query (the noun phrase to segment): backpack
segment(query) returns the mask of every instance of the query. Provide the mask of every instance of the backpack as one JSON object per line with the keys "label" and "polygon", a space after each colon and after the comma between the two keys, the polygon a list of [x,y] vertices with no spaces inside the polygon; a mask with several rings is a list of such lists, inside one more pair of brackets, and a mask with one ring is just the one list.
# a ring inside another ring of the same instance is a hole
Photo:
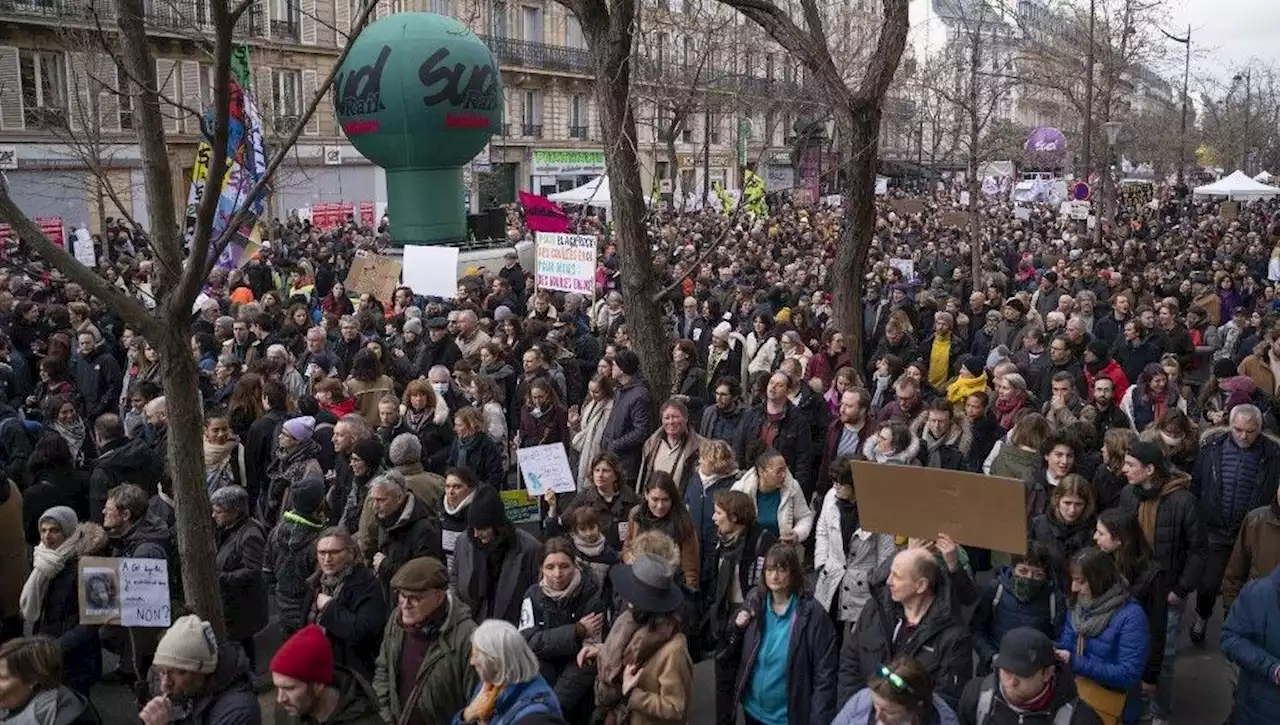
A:
{"label": "backpack", "polygon": [[[984,679],[981,686],[974,721],[978,725],[985,725],[987,719],[990,714],[994,700],[997,679],[992,676]],[[1051,725],[1070,725],[1079,702],[1078,698],[1067,703],[1055,712],[1051,721]]]}

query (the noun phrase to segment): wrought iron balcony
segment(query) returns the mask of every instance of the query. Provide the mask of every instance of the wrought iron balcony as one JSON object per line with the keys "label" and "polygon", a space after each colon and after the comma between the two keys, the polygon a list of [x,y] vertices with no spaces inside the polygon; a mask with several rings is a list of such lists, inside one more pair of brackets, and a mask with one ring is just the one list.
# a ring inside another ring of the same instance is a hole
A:
{"label": "wrought iron balcony", "polygon": [[299,36],[299,24],[293,20],[278,20],[274,19],[270,21],[270,29],[272,38],[279,39],[287,39],[298,40]]}
{"label": "wrought iron balcony", "polygon": [[588,50],[495,36],[480,36],[491,50],[501,66],[533,68],[589,74],[593,72]]}
{"label": "wrought iron balcony", "polygon": [[528,123],[522,125],[522,135],[526,137],[535,138],[542,138],[543,132],[543,126],[540,124],[526,124]]}
{"label": "wrought iron balcony", "polygon": [[569,135],[571,139],[586,140],[588,137],[588,127],[584,125],[569,125]]}

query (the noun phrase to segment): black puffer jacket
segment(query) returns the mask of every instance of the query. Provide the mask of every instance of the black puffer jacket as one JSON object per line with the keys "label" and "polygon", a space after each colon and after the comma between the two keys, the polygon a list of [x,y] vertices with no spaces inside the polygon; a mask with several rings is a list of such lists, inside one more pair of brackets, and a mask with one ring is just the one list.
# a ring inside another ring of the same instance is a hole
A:
{"label": "black puffer jacket", "polygon": [[410,491],[399,515],[390,524],[378,520],[377,551],[385,556],[378,570],[378,578],[383,582],[385,595],[390,602],[390,579],[402,565],[415,558],[429,556],[443,562],[445,558],[442,546],[442,536],[439,521],[432,515],[428,506]]}
{"label": "black puffer jacket", "polygon": [[1118,505],[1137,512],[1142,501],[1159,497],[1155,526],[1153,547],[1156,562],[1167,575],[1169,589],[1183,599],[1198,588],[1204,570],[1207,545],[1206,533],[1199,514],[1199,503],[1190,489],[1190,477],[1177,472],[1161,489],[1148,491],[1139,486],[1129,485],[1121,492]]}
{"label": "black puffer jacket", "polygon": [[287,511],[273,530],[269,538],[264,567],[267,588],[274,590],[276,605],[279,612],[281,627],[286,637],[301,629],[306,623],[305,603],[308,592],[307,580],[316,568],[316,545],[324,526],[293,511]]}
{"label": "black puffer jacket", "polygon": [[553,687],[563,712],[589,712],[592,699],[595,670],[593,664],[584,669],[577,665],[576,657],[583,644],[575,629],[576,623],[586,615],[605,612],[606,606],[599,583],[589,567],[584,567],[580,570],[581,582],[575,593],[561,601],[554,600],[543,592],[540,584],[536,583],[529,587],[522,602],[519,629],[539,661],[541,676]]}
{"label": "black puffer jacket", "polygon": [[[782,419],[778,422],[776,435],[771,446],[782,455],[791,473],[804,490],[812,491],[815,459],[820,452],[823,438],[814,439],[810,422],[799,408],[787,402]],[[762,429],[766,424],[768,417],[764,403],[746,409],[734,446],[740,467],[745,470],[755,463],[746,459],[747,449],[751,443],[760,439]]]}
{"label": "black puffer jacket", "polygon": [[377,655],[390,610],[381,583],[369,568],[357,562],[322,611],[316,612],[316,602],[322,587],[321,576],[319,570],[307,580],[308,589],[304,606],[308,622],[313,622],[323,627],[332,649],[336,664],[349,668],[367,679],[372,678]]}
{"label": "black puffer jacket", "polygon": [[[103,519],[103,511],[110,489],[124,483],[133,483],[151,492],[159,479],[154,467],[154,460],[151,450],[144,440],[119,439],[105,444],[94,466],[89,483],[89,513],[93,522],[101,524]],[[4,443],[4,437],[0,433],[0,443]]]}
{"label": "black puffer jacket", "polygon": [[1079,521],[1074,525],[1069,525],[1050,513],[1036,516],[1032,521],[1029,536],[1031,540],[1041,542],[1049,548],[1053,565],[1053,572],[1061,582],[1070,582],[1066,567],[1073,556],[1082,549],[1092,545],[1095,526],[1093,518]]}
{"label": "black puffer jacket", "polygon": [[904,622],[902,606],[891,599],[886,582],[891,558],[876,571],[871,599],[863,610],[852,632],[844,638],[839,660],[838,707],[842,707],[857,691],[866,686],[867,679],[882,665],[903,654],[918,659],[935,680],[935,693],[954,706],[973,673],[973,648],[970,634],[953,602],[949,578],[940,574],[935,585],[935,599],[918,626],[895,646],[894,634]]}

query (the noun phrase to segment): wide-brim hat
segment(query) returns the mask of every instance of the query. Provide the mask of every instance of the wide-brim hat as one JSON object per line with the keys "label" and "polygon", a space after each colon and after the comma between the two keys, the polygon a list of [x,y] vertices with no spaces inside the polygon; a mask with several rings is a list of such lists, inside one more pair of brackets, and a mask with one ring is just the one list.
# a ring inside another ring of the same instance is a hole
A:
{"label": "wide-brim hat", "polygon": [[638,554],[631,564],[614,566],[610,573],[610,580],[616,592],[635,607],[642,611],[660,614],[675,612],[684,604],[684,595],[674,581],[671,568],[666,562],[650,554]]}

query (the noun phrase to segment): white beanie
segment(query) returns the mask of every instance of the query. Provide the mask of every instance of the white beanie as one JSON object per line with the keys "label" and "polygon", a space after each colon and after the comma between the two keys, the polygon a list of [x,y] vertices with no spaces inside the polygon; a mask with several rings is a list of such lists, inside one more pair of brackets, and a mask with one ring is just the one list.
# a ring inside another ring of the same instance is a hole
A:
{"label": "white beanie", "polygon": [[218,658],[218,646],[211,625],[195,615],[186,615],[176,620],[161,639],[156,649],[153,662],[157,666],[199,673],[208,674],[214,672]]}

